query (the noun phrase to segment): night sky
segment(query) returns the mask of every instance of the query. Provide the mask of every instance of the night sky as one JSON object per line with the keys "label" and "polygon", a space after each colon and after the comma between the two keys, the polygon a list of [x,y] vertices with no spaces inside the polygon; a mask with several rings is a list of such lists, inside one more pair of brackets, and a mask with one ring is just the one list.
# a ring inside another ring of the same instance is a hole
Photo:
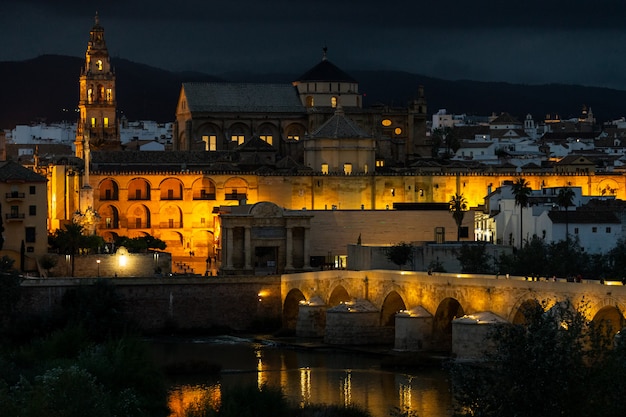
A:
{"label": "night sky", "polygon": [[222,1],[200,0],[110,0],[106,1],[76,0],[0,0],[0,61],[22,60],[45,54],[84,56],[88,35],[96,10],[104,27],[109,52],[113,56],[169,70],[194,70],[216,75],[235,70],[263,73],[302,73],[320,61],[323,46],[327,46],[329,59],[344,70],[367,69],[399,70],[451,80],[463,79],[531,84],[560,83],[626,89],[626,2],[622,0],[528,0],[524,2],[505,2],[490,0],[407,1],[333,0],[238,0]]}

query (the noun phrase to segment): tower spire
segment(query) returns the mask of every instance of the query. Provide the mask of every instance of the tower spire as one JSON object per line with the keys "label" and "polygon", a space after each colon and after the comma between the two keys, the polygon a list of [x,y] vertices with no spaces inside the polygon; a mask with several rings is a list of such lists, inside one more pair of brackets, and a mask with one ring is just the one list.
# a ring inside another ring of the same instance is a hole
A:
{"label": "tower spire", "polygon": [[120,140],[116,114],[115,74],[111,65],[110,58],[104,36],[104,29],[100,24],[99,14],[95,12],[94,25],[91,29],[85,55],[85,63],[79,79],[79,102],[78,106],[80,113],[75,144],[76,156],[83,159],[87,159],[86,152],[108,149],[119,149]]}

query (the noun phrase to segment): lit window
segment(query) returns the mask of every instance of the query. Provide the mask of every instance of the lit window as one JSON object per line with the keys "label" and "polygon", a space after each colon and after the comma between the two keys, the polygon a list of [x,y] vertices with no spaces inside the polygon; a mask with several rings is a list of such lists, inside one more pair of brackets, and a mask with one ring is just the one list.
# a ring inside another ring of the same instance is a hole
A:
{"label": "lit window", "polygon": [[314,105],[314,98],[311,96],[307,96],[306,99],[306,107],[313,107]]}
{"label": "lit window", "polygon": [[273,136],[271,135],[261,135],[260,138],[261,139],[267,143],[271,145],[273,144]]}
{"label": "lit window", "polygon": [[216,135],[206,135],[202,136],[202,138],[203,143],[204,142],[206,151],[216,151],[217,149],[217,139]]}
{"label": "lit window", "polygon": [[345,163],[344,166],[344,174],[347,175],[351,175],[352,171],[352,164],[350,163]]}
{"label": "lit window", "polygon": [[111,88],[107,88],[106,91],[106,100],[109,102],[113,101],[112,100],[112,90]]}
{"label": "lit window", "polygon": [[231,137],[231,141],[234,142],[238,142],[236,143],[240,144],[244,143],[244,135],[232,135]]}
{"label": "lit window", "polygon": [[109,127],[109,118],[105,117],[103,120],[104,127],[107,128]]}
{"label": "lit window", "polygon": [[395,134],[398,135],[402,134],[402,129],[400,128],[396,128],[394,131]]}
{"label": "lit window", "polygon": [[96,118],[92,117],[91,120],[91,127],[96,127]]}
{"label": "lit window", "polygon": [[100,71],[104,70],[103,69],[103,64],[102,60],[97,60],[97,69]]}
{"label": "lit window", "polygon": [[323,163],[321,166],[321,170],[323,174],[328,174],[329,170],[328,169],[328,165],[327,163]]}
{"label": "lit window", "polygon": [[91,88],[90,87],[87,91],[87,97],[88,103],[92,103],[93,97],[93,89]]}
{"label": "lit window", "polygon": [[384,160],[376,160],[376,167],[384,167]]}
{"label": "lit window", "polygon": [[385,127],[387,127],[391,126],[392,122],[392,121],[388,119],[383,119],[385,120],[382,120],[381,124]]}
{"label": "lit window", "polygon": [[289,140],[294,140],[298,141],[300,138],[300,136],[298,135],[288,135],[287,138]]}
{"label": "lit window", "polygon": [[331,96],[331,106],[332,108],[336,108],[337,106],[337,97],[333,96],[332,98]]}

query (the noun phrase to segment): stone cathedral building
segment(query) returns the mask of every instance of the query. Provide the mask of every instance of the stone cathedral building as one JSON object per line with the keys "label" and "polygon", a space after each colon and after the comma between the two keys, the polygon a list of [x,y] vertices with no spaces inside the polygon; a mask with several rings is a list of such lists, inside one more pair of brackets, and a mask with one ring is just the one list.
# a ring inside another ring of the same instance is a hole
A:
{"label": "stone cathedral building", "polygon": [[[84,68],[80,76],[80,117],[76,140],[76,159],[59,162],[47,167],[50,232],[72,219],[73,213],[93,208],[100,215],[96,232],[110,242],[116,236],[134,237],[149,234],[165,241],[176,265],[202,274],[207,259],[219,259],[227,272],[253,273],[258,265],[275,265],[273,272],[307,270],[313,257],[329,257],[362,234],[366,243],[370,232],[385,244],[399,241],[448,241],[456,240],[456,226],[448,213],[433,220],[424,209],[414,212],[415,232],[410,235],[386,227],[397,209],[434,207],[447,212],[446,204],[455,193],[463,194],[470,207],[479,207],[490,190],[519,176],[516,171],[484,172],[465,166],[451,166],[445,169],[424,163],[420,156],[430,155],[430,141],[426,133],[427,105],[421,86],[406,86],[416,90],[416,99],[401,108],[380,105],[364,108],[358,82],[329,61],[326,48],[320,61],[290,84],[224,83],[184,82],[177,103],[173,103],[175,123],[172,151],[131,151],[121,149],[116,111],[115,74],[110,62],[102,27],[97,16],[89,37]],[[544,172],[525,175],[533,189],[568,185],[581,186],[590,193],[609,183],[619,197],[624,198],[624,178],[595,176],[591,174],[562,176]],[[317,213],[350,210],[351,219],[369,213],[360,226],[346,232],[339,223],[332,232],[319,235],[321,228],[311,227]],[[473,217],[466,216],[467,228],[473,230]],[[261,216],[271,212],[267,220]]]}

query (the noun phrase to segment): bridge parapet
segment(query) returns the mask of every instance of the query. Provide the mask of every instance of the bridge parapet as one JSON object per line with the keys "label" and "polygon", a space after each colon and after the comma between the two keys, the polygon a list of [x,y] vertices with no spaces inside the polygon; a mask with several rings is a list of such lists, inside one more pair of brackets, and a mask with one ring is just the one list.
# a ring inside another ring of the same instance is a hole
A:
{"label": "bridge parapet", "polygon": [[[534,300],[550,305],[567,299],[576,307],[586,307],[584,311],[590,320],[597,319],[608,308],[614,309],[609,315],[623,324],[626,307],[626,287],[617,282],[600,284],[596,281],[577,283],[568,282],[564,279],[532,281],[522,277],[508,277],[503,276],[438,273],[431,275],[425,272],[378,270],[359,271],[331,270],[284,275],[280,278],[284,313],[289,315],[288,306],[296,298],[298,303],[318,296],[329,307],[353,299],[367,299],[381,311],[381,322],[398,311],[421,307],[434,316],[438,314],[453,314],[449,319],[467,314],[489,311],[511,322],[515,322],[524,303]],[[458,307],[454,311],[445,306],[451,299]]]}

